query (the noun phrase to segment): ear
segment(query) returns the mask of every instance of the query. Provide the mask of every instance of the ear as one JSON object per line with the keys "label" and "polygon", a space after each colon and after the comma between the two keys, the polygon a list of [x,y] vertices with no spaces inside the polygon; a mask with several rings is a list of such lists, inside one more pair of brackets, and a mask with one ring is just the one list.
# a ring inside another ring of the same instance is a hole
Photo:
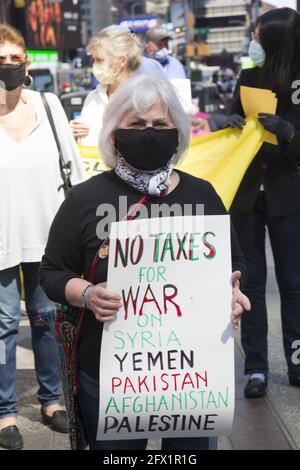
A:
{"label": "ear", "polygon": [[119,56],[118,59],[119,64],[122,68],[123,69],[127,67],[128,63],[128,57],[126,56]]}
{"label": "ear", "polygon": [[30,66],[31,66],[32,62],[28,61],[26,61],[26,71],[27,73]]}

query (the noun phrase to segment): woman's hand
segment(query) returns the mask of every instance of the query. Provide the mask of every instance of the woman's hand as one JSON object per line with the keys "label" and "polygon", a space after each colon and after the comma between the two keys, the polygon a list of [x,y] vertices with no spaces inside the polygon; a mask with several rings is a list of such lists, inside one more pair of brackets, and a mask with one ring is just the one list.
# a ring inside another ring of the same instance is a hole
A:
{"label": "woman's hand", "polygon": [[268,113],[259,113],[258,116],[259,120],[267,131],[275,134],[280,140],[289,142],[292,140],[295,130],[294,126],[288,122],[284,120],[279,116]]}
{"label": "woman's hand", "polygon": [[246,123],[246,122],[245,118],[237,114],[233,114],[235,115],[226,116],[226,118],[222,126],[224,128],[230,127],[233,128],[237,128],[241,130],[243,129]]}
{"label": "woman's hand", "polygon": [[98,321],[103,322],[111,321],[122,305],[120,301],[121,301],[121,297],[117,294],[110,291],[106,287],[106,283],[102,283],[96,285],[88,291],[88,299],[90,308],[93,312],[95,316]]}
{"label": "woman's hand", "polygon": [[232,292],[232,324],[234,329],[237,330],[238,328],[239,321],[244,310],[248,311],[252,308],[249,300],[247,296],[242,293],[240,289],[240,283],[241,271],[234,271],[231,278],[233,291]]}
{"label": "woman's hand", "polygon": [[70,127],[73,134],[75,138],[76,139],[80,138],[85,137],[89,134],[89,128],[81,119],[77,118],[75,119],[70,121]]}

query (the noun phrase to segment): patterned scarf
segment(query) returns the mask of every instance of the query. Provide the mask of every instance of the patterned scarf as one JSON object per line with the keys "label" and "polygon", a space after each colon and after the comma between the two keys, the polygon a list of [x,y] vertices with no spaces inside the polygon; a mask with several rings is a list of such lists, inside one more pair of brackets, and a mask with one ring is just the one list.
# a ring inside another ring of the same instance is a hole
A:
{"label": "patterned scarf", "polygon": [[134,170],[130,167],[128,165],[124,159],[121,157],[119,157],[115,169],[115,173],[124,181],[139,191],[146,194],[159,197],[169,188],[171,183],[170,178],[173,168],[172,162],[170,160],[166,166],[158,169],[154,171],[146,173],[138,170]]}

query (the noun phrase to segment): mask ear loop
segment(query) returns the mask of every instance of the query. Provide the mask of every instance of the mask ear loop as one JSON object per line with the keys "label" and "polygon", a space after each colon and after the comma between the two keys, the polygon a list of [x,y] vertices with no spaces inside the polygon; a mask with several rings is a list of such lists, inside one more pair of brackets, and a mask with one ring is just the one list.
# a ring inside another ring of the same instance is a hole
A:
{"label": "mask ear loop", "polygon": [[114,155],[115,155],[117,159],[123,158],[121,153],[115,148]]}

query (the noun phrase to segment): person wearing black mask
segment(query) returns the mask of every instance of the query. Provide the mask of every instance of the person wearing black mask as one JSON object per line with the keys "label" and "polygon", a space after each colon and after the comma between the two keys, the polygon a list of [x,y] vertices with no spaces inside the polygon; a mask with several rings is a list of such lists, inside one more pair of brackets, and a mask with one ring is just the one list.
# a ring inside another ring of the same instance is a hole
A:
{"label": "person wearing black mask", "polygon": [[300,79],[300,15],[290,8],[280,8],[267,12],[258,18],[253,39],[249,48],[249,55],[256,64],[255,68],[242,71],[235,91],[235,95],[227,125],[242,129],[245,122],[239,91],[241,85],[269,89],[276,93],[278,100],[276,115],[264,113],[259,114],[259,119],[264,128],[277,136],[280,145],[264,144],[246,172],[232,205],[231,214],[241,247],[246,259],[249,275],[246,291],[252,304],[251,314],[243,317],[241,325],[241,336],[245,357],[245,373],[250,376],[245,388],[245,397],[254,398],[263,396],[267,386],[269,368],[268,363],[267,333],[268,327],[266,305],[266,277],[265,228],[268,228],[275,264],[275,270],[281,298],[281,311],[283,340],[289,383],[294,386],[300,387],[300,365],[295,356],[297,343],[300,337],[300,162],[300,111],[297,88],[293,88],[293,82]]}
{"label": "person wearing black mask", "polygon": [[[141,76],[135,76],[124,82],[112,96],[105,111],[99,145],[104,162],[110,169],[71,190],[66,200],[62,205],[53,223],[40,270],[41,285],[51,299],[62,304],[85,308],[79,335],[77,360],[79,385],[78,391],[81,412],[90,450],[127,450],[146,449],[147,440],[96,441],[98,418],[99,396],[99,363],[103,323],[113,320],[121,305],[119,295],[106,289],[108,260],[106,244],[110,223],[124,218],[139,200],[143,218],[149,218],[161,208],[162,216],[184,215],[184,205],[188,204],[196,216],[199,205],[204,204],[205,215],[227,213],[222,202],[210,184],[203,180],[173,169],[173,164],[177,163],[187,149],[190,135],[188,120],[174,90],[167,80]],[[237,327],[237,322],[242,310],[250,308],[248,300],[239,290],[236,280],[244,281],[246,274],[241,253],[232,232],[233,281],[235,297],[233,303],[233,325]],[[163,439],[162,449],[178,449],[186,450],[209,449],[209,439],[205,438]],[[93,283],[86,280],[92,262],[98,249],[102,262],[98,263]],[[126,199],[126,209],[120,210]],[[176,206],[180,213],[174,213]]]}
{"label": "person wearing black mask", "polygon": [[[62,179],[58,149],[45,111],[40,93],[29,89],[31,82],[28,72],[30,64],[26,52],[24,40],[18,31],[6,24],[0,24],[0,279],[0,447],[13,450],[23,448],[23,440],[17,424],[16,367],[16,345],[21,309],[21,295],[20,266],[23,274],[26,311],[29,317],[32,336],[32,343],[39,387],[37,395],[40,404],[43,422],[59,432],[68,432],[68,421],[66,413],[58,402],[61,394],[60,380],[57,365],[57,350],[53,335],[48,328],[36,328],[32,320],[33,316],[39,309],[52,304],[39,286],[38,270],[52,220],[64,197],[63,191],[57,190],[62,184]],[[55,120],[65,161],[72,164],[73,173],[71,179],[73,184],[85,179],[84,169],[63,109],[57,97],[46,93]]]}

